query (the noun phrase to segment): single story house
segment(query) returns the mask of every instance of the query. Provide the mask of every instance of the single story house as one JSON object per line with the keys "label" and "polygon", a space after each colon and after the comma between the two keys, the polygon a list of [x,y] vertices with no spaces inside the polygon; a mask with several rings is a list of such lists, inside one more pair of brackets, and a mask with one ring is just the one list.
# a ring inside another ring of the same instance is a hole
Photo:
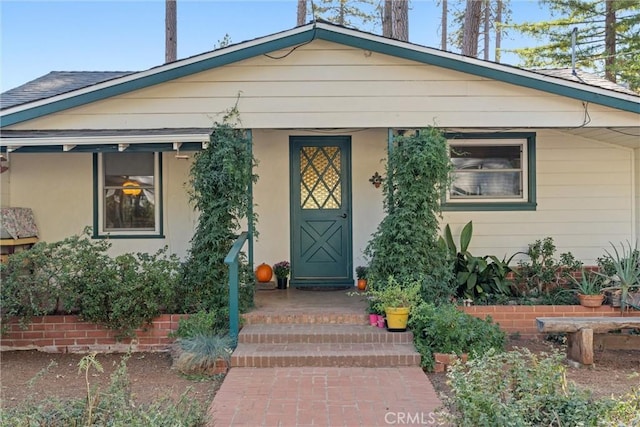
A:
{"label": "single story house", "polygon": [[612,242],[638,241],[640,176],[640,95],[585,73],[568,70],[533,71],[464,56],[325,23],[313,23],[137,72],[54,72],[2,94],[0,146],[9,169],[0,175],[2,205],[32,208],[43,241],[55,241],[81,232],[85,226],[93,226],[95,236],[112,238],[113,251],[154,251],[164,246],[183,257],[187,253],[197,219],[185,189],[193,151],[207,143],[213,123],[237,103],[242,127],[250,131],[259,180],[253,189],[260,235],[254,246],[255,263],[293,260],[292,283],[352,283],[354,266],[365,264],[363,250],[384,214],[382,189],[371,184],[375,174],[384,175],[384,160],[394,132],[434,125],[445,130],[454,149],[455,181],[443,204],[444,219],[456,233],[470,220],[474,220],[473,254],[509,255],[546,236],[553,237],[560,251],[569,251],[591,265]]}

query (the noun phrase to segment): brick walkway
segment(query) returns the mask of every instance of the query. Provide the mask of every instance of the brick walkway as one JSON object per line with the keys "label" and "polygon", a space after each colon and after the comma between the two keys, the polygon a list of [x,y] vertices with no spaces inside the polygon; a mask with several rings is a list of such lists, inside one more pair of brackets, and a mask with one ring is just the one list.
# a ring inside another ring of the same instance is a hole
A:
{"label": "brick walkway", "polygon": [[350,368],[316,367],[288,367],[284,368],[232,368],[227,375],[210,408],[211,426],[267,426],[271,427],[304,426],[364,426],[369,427],[395,425],[436,425],[434,412],[441,404],[429,380],[419,367]]}

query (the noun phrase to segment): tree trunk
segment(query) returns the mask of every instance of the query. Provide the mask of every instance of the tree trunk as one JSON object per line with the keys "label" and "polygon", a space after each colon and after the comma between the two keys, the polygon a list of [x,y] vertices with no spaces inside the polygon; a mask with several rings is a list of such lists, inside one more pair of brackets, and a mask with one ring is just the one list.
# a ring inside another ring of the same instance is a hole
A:
{"label": "tree trunk", "polygon": [[441,26],[442,28],[441,47],[442,50],[447,50],[447,46],[448,14],[448,7],[447,0],[442,0],[442,13]]}
{"label": "tree trunk", "polygon": [[500,62],[501,56],[501,47],[502,25],[502,11],[503,5],[502,0],[497,0],[496,5],[495,31],[496,35],[495,42],[495,62]]}
{"label": "tree trunk", "polygon": [[490,0],[484,0],[484,14],[483,43],[484,41],[483,56],[484,60],[489,60],[490,38],[490,27],[491,9]]}
{"label": "tree trunk", "polygon": [[339,11],[338,24],[344,26],[345,24],[345,0],[340,0],[339,3]]}
{"label": "tree trunk", "polygon": [[616,22],[616,15],[613,3],[615,0],[606,0],[605,25],[605,78],[612,82],[616,82],[615,63],[616,65],[616,28],[615,30]]}
{"label": "tree trunk", "polygon": [[395,0],[393,9],[392,14],[392,38],[404,41],[408,41],[408,0]]}
{"label": "tree trunk", "polygon": [[307,0],[298,0],[297,5],[297,26],[300,26],[305,25],[306,21],[307,9]]}
{"label": "tree trunk", "polygon": [[177,0],[166,0],[166,9],[165,14],[166,28],[165,59],[165,63],[176,61],[177,57]]}
{"label": "tree trunk", "polygon": [[468,56],[477,57],[478,51],[478,43],[480,23],[482,12],[482,0],[467,0],[464,22],[462,46],[462,54]]}
{"label": "tree trunk", "polygon": [[392,38],[392,18],[393,0],[384,0],[383,11],[382,21],[383,35],[385,37]]}

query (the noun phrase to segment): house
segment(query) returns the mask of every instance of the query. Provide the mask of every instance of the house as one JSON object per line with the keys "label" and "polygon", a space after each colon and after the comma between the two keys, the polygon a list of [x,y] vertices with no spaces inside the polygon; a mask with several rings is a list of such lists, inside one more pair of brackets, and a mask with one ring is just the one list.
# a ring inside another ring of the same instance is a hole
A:
{"label": "house", "polygon": [[243,127],[250,131],[259,180],[252,190],[261,234],[254,247],[255,263],[293,260],[292,283],[352,284],[354,266],[365,263],[362,252],[383,215],[382,190],[369,182],[376,173],[384,175],[384,160],[394,131],[435,125],[445,130],[454,149],[455,181],[444,203],[444,221],[457,233],[468,220],[474,220],[473,253],[503,255],[526,249],[527,244],[550,235],[559,247],[592,265],[611,242],[638,240],[640,175],[640,95],[584,73],[558,70],[536,72],[468,57],[324,23],[313,23],[138,72],[106,73],[53,73],[2,94],[0,146],[8,160],[9,170],[2,174],[2,206],[32,207],[42,240],[57,241],[93,225],[96,238],[110,237],[114,251],[153,251],[165,245],[182,257],[187,253],[197,218],[185,189],[191,160],[183,157],[207,143],[212,124],[236,104]]}

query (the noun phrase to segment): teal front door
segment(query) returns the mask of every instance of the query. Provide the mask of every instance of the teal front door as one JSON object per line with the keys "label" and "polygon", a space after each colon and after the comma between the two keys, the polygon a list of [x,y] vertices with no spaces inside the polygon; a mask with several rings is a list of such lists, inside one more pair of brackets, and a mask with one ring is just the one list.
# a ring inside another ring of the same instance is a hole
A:
{"label": "teal front door", "polygon": [[290,136],[291,204],[291,285],[295,287],[320,287],[353,286],[352,267],[351,206],[351,138],[347,136]]}

